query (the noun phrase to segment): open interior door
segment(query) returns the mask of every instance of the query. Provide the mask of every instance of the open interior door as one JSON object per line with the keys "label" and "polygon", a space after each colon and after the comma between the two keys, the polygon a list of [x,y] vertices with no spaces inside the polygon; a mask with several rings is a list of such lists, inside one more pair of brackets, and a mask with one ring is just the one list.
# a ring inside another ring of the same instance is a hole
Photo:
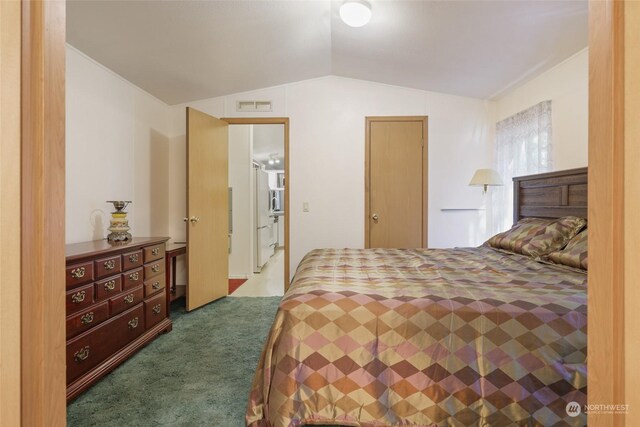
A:
{"label": "open interior door", "polygon": [[187,255],[188,284],[186,294],[186,311],[193,310],[228,294],[228,123],[191,108],[187,108]]}

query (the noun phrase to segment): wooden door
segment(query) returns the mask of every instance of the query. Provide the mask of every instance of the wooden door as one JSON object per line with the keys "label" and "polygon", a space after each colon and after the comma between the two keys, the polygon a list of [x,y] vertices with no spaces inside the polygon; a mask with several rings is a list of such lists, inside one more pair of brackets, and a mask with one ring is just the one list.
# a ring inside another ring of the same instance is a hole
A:
{"label": "wooden door", "polygon": [[188,311],[195,309],[228,294],[228,123],[191,108],[187,108],[187,264],[188,282],[186,294],[186,307]]}
{"label": "wooden door", "polygon": [[414,248],[427,247],[427,117],[367,117],[366,122],[365,185],[365,247],[372,248],[379,247]]}

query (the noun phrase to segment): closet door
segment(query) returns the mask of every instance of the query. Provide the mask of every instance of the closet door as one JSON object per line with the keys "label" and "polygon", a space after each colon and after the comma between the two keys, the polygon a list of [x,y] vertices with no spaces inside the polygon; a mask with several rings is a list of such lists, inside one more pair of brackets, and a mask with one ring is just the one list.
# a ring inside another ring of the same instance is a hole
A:
{"label": "closet door", "polygon": [[365,175],[365,248],[419,248],[427,246],[427,175],[427,117],[366,117]]}
{"label": "closet door", "polygon": [[186,294],[186,307],[189,311],[228,295],[228,123],[192,108],[187,108],[187,219],[187,258],[188,282]]}

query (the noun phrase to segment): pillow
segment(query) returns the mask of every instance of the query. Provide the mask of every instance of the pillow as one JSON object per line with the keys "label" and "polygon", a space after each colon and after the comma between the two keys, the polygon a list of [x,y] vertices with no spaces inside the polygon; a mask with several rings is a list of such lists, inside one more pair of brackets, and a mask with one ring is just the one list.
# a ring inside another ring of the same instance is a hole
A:
{"label": "pillow", "polygon": [[532,257],[538,258],[563,248],[586,224],[586,220],[578,217],[570,216],[556,219],[525,218],[519,221],[512,229],[494,236],[487,242],[489,246]]}
{"label": "pillow", "polygon": [[588,270],[588,260],[587,256],[588,240],[588,234],[586,229],[573,238],[569,242],[564,249],[550,253],[547,258],[553,263],[581,269]]}

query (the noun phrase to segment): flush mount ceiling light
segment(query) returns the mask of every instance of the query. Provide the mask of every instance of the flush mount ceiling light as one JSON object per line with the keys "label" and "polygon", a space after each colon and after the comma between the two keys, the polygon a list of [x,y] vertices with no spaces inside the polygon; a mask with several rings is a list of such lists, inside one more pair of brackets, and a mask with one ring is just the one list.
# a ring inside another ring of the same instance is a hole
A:
{"label": "flush mount ceiling light", "polygon": [[268,164],[271,165],[278,164],[280,163],[280,159],[278,157],[278,153],[273,153],[269,155]]}
{"label": "flush mount ceiling light", "polygon": [[371,6],[367,1],[361,0],[346,0],[341,6],[339,11],[341,19],[348,25],[352,27],[361,27],[365,25],[370,21],[372,14]]}

